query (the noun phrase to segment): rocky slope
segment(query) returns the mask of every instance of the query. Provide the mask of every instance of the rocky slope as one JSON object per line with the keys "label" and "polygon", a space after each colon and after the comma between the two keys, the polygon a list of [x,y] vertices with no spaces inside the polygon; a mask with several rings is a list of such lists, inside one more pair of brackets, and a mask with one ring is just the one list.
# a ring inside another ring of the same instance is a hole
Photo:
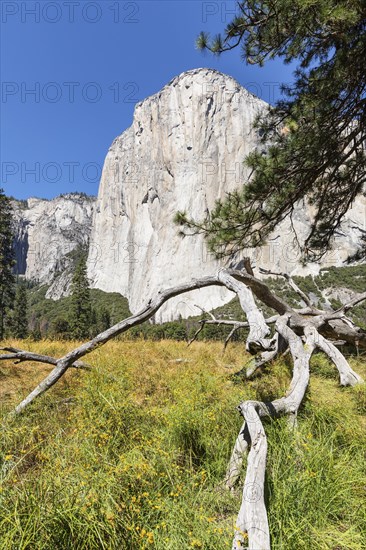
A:
{"label": "rocky slope", "polygon": [[[88,265],[89,274],[94,286],[106,291],[117,291],[128,298],[131,310],[135,312],[162,288],[173,286],[189,279],[211,273],[219,267],[218,262],[208,255],[201,236],[180,238],[172,220],[177,210],[185,210],[198,219],[214,206],[215,200],[244,183],[247,175],[242,162],[247,153],[257,146],[257,137],[251,126],[257,114],[268,106],[248,92],[230,77],[209,69],[199,69],[186,72],[175,78],[159,92],[136,106],[132,126],[114,141],[105,160],[93,225]],[[299,268],[299,256],[291,226],[286,221],[270,239],[267,246],[255,251],[247,251],[260,266],[282,269],[296,274],[319,271],[318,265]],[[197,304],[209,310],[228,301],[231,297],[227,291],[218,288],[200,290],[170,301],[159,313],[158,321],[198,314]],[[333,250],[321,265],[339,265],[354,249],[360,234],[356,226],[365,227],[366,200],[360,200],[350,212]],[[310,212],[300,205],[295,214],[294,223],[299,236],[306,234]]]}
{"label": "rocky slope", "polygon": [[41,199],[33,198],[23,201],[13,201],[13,206],[15,221],[15,234],[16,272],[30,280],[43,284],[51,285],[47,293],[48,298],[57,299],[67,294],[69,289],[71,279],[72,253],[78,246],[88,247],[95,202],[95,198],[80,194],[74,193],[61,196],[49,201]]}

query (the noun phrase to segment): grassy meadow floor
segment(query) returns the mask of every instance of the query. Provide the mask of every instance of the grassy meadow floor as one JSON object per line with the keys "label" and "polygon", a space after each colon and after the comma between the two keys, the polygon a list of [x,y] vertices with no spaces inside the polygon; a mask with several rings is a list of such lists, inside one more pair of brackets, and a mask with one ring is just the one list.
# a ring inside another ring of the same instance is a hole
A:
{"label": "grassy meadow floor", "polygon": [[[0,448],[0,550],[46,549],[181,550],[191,549],[222,550],[231,548],[233,528],[240,503],[242,482],[236,494],[229,494],[220,487],[241,420],[235,405],[247,398],[270,399],[284,394],[291,376],[291,364],[285,360],[276,362],[260,377],[250,382],[235,383],[230,376],[245,363],[242,345],[231,344],[223,356],[221,343],[195,343],[189,348],[182,342],[119,341],[110,343],[88,356],[87,361],[94,366],[91,372],[73,370],[56,386],[19,417],[9,420],[6,414],[45,374],[50,368],[34,364],[13,366],[0,364],[0,399],[3,421]],[[366,459],[366,408],[365,387],[339,388],[336,371],[321,355],[313,357],[311,384],[300,414],[297,433],[290,432],[285,418],[264,422],[268,440],[266,492],[273,550],[361,550],[366,548]],[[76,344],[57,342],[13,342],[9,344],[60,357]],[[366,379],[366,359],[350,360],[353,367]]]}

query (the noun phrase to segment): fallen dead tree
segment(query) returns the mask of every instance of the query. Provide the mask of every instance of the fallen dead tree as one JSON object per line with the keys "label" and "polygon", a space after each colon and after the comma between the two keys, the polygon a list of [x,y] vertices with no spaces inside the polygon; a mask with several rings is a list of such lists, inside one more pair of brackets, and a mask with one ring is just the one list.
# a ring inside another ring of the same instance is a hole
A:
{"label": "fallen dead tree", "polygon": [[[353,307],[366,299],[366,292],[335,311],[325,311],[315,308],[307,297],[286,274],[275,274],[286,278],[293,290],[297,292],[306,305],[303,309],[295,309],[273,293],[265,282],[255,277],[247,261],[245,270],[222,269],[215,275],[196,280],[161,292],[140,311],[112,327],[58,359],[13,348],[3,348],[0,360],[29,361],[54,365],[53,369],[46,377],[14,410],[15,415],[22,412],[36,399],[57,383],[69,368],[91,368],[79,360],[106,342],[151,318],[168,299],[192,290],[215,285],[224,286],[236,293],[247,320],[244,325],[249,329],[245,347],[253,356],[251,372],[285,351],[291,355],[293,363],[293,375],[289,389],[285,396],[270,402],[246,401],[238,406],[244,421],[236,442],[229,464],[226,477],[226,487],[231,490],[237,482],[245,453],[248,453],[246,474],[241,507],[238,516],[232,549],[266,550],[270,549],[270,536],[264,497],[264,484],[267,450],[267,441],[262,418],[288,415],[292,426],[296,426],[297,413],[306,391],[310,377],[309,364],[313,351],[318,348],[327,355],[338,369],[341,386],[354,385],[362,382],[361,377],[353,371],[345,358],[331,340],[342,340],[366,349],[366,332],[357,327],[346,314]],[[277,315],[266,320],[254,298],[273,309]],[[274,334],[271,335],[270,323],[274,323]]]}

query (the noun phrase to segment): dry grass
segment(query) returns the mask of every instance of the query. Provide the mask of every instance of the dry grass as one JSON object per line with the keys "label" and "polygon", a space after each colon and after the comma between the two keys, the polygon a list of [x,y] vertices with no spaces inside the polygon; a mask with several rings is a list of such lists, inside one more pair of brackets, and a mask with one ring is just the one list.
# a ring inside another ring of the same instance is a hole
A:
{"label": "dry grass", "polygon": [[[230,547],[236,514],[240,504],[240,493],[229,495],[219,488],[241,421],[235,407],[241,400],[251,398],[266,399],[283,395],[291,376],[291,364],[279,361],[253,382],[235,383],[231,376],[245,361],[242,344],[231,344],[224,356],[221,343],[195,343],[188,349],[183,342],[125,341],[111,342],[88,356],[87,361],[94,366],[92,372],[70,371],[64,379],[20,417],[4,423],[0,453],[2,488],[0,495],[0,537],[2,549],[96,549],[135,550],[146,548],[165,550],[196,548],[222,550]],[[298,434],[290,433],[285,419],[266,422],[269,447],[266,489],[273,550],[361,550],[365,548],[366,514],[364,503],[366,480],[364,448],[366,444],[365,430],[366,406],[364,387],[340,389],[332,366],[319,355],[313,359],[311,385],[300,414]],[[32,389],[49,369],[36,364],[14,366],[2,364],[0,371],[3,414]],[[46,342],[11,344],[58,357],[74,347],[76,343]],[[366,363],[360,360],[352,366],[366,378]]]}

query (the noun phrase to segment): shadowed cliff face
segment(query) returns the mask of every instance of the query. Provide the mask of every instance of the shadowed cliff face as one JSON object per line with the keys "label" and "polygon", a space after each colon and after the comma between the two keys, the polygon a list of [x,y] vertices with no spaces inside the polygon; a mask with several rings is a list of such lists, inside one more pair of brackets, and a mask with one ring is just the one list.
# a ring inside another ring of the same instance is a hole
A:
{"label": "shadowed cliff face", "polygon": [[88,247],[95,199],[78,194],[69,194],[49,201],[40,199],[29,199],[25,205],[23,201],[13,201],[13,206],[15,226],[15,238],[14,242],[16,261],[15,272],[39,283],[51,285],[46,297],[57,299],[68,293],[71,279],[72,260],[69,254],[79,246]]}
{"label": "shadowed cliff face", "polygon": [[16,275],[25,275],[27,267],[27,261],[29,246],[28,240],[27,221],[23,218],[19,218],[15,226],[15,231],[14,246],[16,265],[15,263],[14,271]]}

